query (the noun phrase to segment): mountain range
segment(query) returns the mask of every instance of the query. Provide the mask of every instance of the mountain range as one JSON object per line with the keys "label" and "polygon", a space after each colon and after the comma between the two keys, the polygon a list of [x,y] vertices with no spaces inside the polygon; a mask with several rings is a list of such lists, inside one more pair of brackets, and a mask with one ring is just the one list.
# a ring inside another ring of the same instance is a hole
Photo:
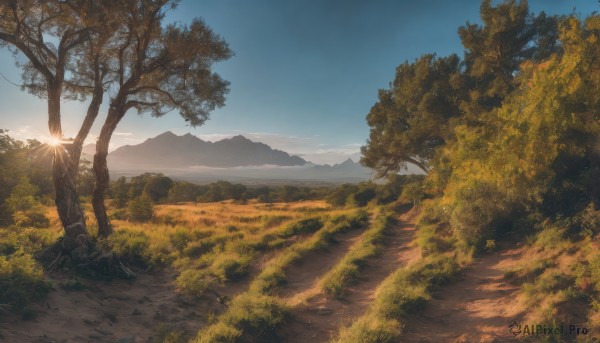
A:
{"label": "mountain range", "polygon": [[109,154],[109,165],[115,169],[123,169],[156,167],[185,168],[199,166],[222,168],[270,165],[279,166],[299,166],[308,163],[304,159],[289,154],[283,151],[274,149],[265,144],[258,142],[254,142],[240,135],[214,142],[208,142],[188,133],[182,136],[178,136],[168,131],[137,145],[128,145],[120,147]]}
{"label": "mountain range", "polygon": [[[252,141],[240,135],[214,142],[204,141],[190,134],[180,136],[168,131],[136,145],[125,145],[109,153],[108,162],[112,177],[139,175],[144,172],[159,172],[178,179],[196,182],[210,182],[221,180],[249,183],[316,182],[338,183],[363,181],[371,178],[373,172],[349,158],[342,163],[331,165],[317,165],[283,151],[272,148],[264,143]],[[96,146],[91,144],[83,148],[83,157],[91,161]]]}

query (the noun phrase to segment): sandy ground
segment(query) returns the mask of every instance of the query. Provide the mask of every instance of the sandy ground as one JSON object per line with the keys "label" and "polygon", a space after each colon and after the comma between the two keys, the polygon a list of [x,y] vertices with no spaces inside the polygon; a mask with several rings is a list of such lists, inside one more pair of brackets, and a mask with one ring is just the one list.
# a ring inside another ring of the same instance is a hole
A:
{"label": "sandy ground", "polygon": [[206,318],[207,313],[202,310],[206,305],[208,299],[202,302],[191,303],[178,296],[175,291],[174,281],[176,274],[172,269],[138,275],[136,281],[114,280],[112,282],[80,280],[87,288],[77,291],[64,289],[59,285],[70,278],[62,274],[49,276],[55,288],[44,301],[33,306],[36,316],[28,321],[14,315],[0,317],[0,341],[5,342],[69,343],[73,342],[119,342],[126,343],[151,342],[157,329],[161,324],[195,334]]}
{"label": "sandy ground", "polygon": [[517,264],[523,253],[522,249],[517,247],[484,256],[478,259],[470,266],[464,270],[461,280],[444,287],[434,294],[423,313],[409,319],[401,342],[428,342],[432,343],[443,342],[487,343],[494,342],[514,342],[515,338],[509,331],[509,324],[515,321],[520,322],[525,314],[522,310],[522,306],[517,299],[520,287],[509,283],[504,277],[504,272]]}

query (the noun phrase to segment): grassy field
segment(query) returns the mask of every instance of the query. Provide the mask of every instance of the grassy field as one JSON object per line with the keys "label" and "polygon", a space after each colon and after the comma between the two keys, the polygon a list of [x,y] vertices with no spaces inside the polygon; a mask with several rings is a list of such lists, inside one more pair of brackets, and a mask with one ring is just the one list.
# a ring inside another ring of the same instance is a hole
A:
{"label": "grassy field", "polygon": [[[569,321],[574,313],[588,319],[577,322],[593,327],[598,319],[597,293],[598,277],[598,244],[594,234],[583,234],[575,240],[559,225],[549,225],[528,238],[523,247],[513,248],[521,257],[512,260],[495,253],[493,244],[481,264],[474,263],[479,257],[455,248],[456,243],[442,218],[436,212],[412,210],[417,216],[405,216],[397,205],[335,208],[322,201],[265,204],[252,201],[242,204],[226,201],[217,203],[186,203],[154,206],[154,217],[145,223],[126,220],[122,210],[110,208],[109,213],[116,232],[108,239],[97,242],[114,252],[123,264],[135,272],[141,279],[126,284],[80,276],[72,271],[47,273],[34,258],[35,254],[51,244],[62,234],[54,208],[47,208],[51,226],[44,229],[9,227],[0,229],[0,338],[11,339],[26,331],[41,332],[57,325],[44,308],[46,301],[67,307],[89,302],[88,312],[99,312],[97,320],[72,318],[73,314],[61,313],[61,320],[72,321],[81,333],[93,327],[102,332],[111,327],[137,330],[139,337],[156,342],[301,342],[314,337],[319,341],[352,342],[390,342],[417,337],[406,325],[429,328],[427,323],[412,322],[414,314],[429,309],[434,315],[440,300],[433,300],[436,293],[450,288],[450,301],[462,302],[469,293],[475,294],[474,307],[481,297],[505,296],[514,299],[529,320],[537,322]],[[513,293],[485,293],[478,285],[493,279],[485,274],[505,261],[511,262],[499,270],[500,275],[494,282],[512,287]],[[155,293],[161,293],[161,308],[170,308],[171,316],[162,310],[153,315],[129,309],[147,301],[153,302]],[[480,279],[457,275],[473,263],[475,276],[484,272]],[[117,342],[124,337],[114,332],[96,340],[102,342]],[[477,324],[481,318],[461,314],[465,321]],[[397,258],[397,254],[415,256],[410,264]],[[122,288],[139,299],[137,303],[121,293]],[[19,318],[18,325],[5,326],[3,321]],[[48,337],[58,340],[69,338],[59,332]],[[439,328],[441,342],[446,331],[452,328]],[[383,268],[377,265],[390,262],[394,265]],[[89,204],[85,204],[87,213],[92,213]],[[311,330],[324,330],[311,336]]]}

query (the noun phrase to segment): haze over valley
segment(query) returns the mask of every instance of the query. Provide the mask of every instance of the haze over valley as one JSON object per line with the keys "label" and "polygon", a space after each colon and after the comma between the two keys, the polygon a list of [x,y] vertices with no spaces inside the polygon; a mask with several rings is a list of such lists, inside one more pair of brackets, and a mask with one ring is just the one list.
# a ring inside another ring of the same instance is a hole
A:
{"label": "haze over valley", "polygon": [[[135,145],[127,145],[117,148],[109,154],[108,161],[110,171],[115,179],[121,176],[134,176],[146,172],[162,173],[174,178],[191,182],[204,183],[220,180],[245,183],[281,183],[285,181],[296,182],[356,183],[374,178],[372,170],[361,166],[359,162],[348,158],[344,161],[333,165],[312,163],[302,158],[277,149],[273,149],[264,143],[256,142],[239,135],[214,142],[205,141],[191,134],[178,135],[168,131]],[[84,158],[92,161],[95,145],[91,144],[84,147]],[[401,173],[420,173],[413,166]]]}

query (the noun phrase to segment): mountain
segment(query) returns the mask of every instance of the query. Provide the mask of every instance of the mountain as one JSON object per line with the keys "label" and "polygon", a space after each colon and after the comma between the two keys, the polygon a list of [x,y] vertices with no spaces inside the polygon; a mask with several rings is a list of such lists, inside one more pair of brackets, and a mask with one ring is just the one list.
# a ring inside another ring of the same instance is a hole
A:
{"label": "mountain", "polygon": [[277,166],[299,166],[308,163],[303,159],[279,150],[273,149],[267,145],[259,142],[254,142],[240,135],[212,143],[200,139],[188,133],[182,136],[178,136],[172,132],[168,131],[137,145],[127,145],[119,148],[109,154],[108,162],[111,169],[186,168],[199,166],[221,168],[270,165]]}

